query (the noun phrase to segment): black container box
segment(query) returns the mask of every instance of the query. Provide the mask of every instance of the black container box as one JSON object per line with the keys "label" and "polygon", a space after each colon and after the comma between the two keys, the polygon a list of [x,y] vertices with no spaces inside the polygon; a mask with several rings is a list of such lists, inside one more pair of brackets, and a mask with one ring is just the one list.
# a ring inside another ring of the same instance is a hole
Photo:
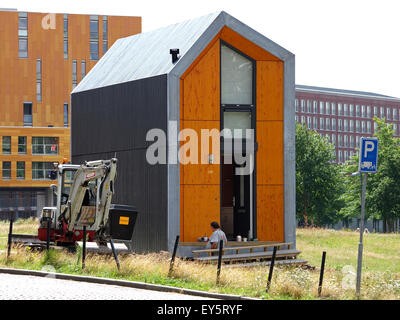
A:
{"label": "black container box", "polygon": [[134,228],[136,223],[137,217],[138,211],[137,213],[136,207],[124,205],[112,204],[111,203],[109,213],[109,228],[110,226],[109,232],[112,239],[123,240],[131,240]]}

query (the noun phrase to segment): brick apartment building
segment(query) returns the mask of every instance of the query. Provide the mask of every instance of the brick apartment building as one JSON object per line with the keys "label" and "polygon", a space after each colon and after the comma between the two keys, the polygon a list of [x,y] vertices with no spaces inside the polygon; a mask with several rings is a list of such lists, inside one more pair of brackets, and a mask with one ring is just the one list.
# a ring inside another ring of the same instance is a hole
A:
{"label": "brick apartment building", "polygon": [[297,122],[306,125],[308,129],[315,130],[320,134],[328,137],[330,142],[336,146],[336,157],[338,163],[342,163],[347,160],[356,152],[356,148],[359,147],[360,137],[365,137],[372,136],[376,128],[376,124],[373,119],[374,117],[385,118],[387,123],[392,123],[396,137],[400,136],[400,98],[396,98],[379,94],[372,93],[319,87],[299,85],[296,85],[295,116]]}

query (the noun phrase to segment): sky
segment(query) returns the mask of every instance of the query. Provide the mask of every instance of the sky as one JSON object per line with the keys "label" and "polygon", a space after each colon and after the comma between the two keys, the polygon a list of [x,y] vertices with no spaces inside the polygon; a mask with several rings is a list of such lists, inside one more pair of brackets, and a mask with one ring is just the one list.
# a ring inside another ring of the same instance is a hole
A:
{"label": "sky", "polygon": [[378,1],[364,0],[265,0],[261,1],[251,0],[163,0],[142,0],[138,1],[104,0],[70,0],[64,1],[0,0],[0,8],[15,8],[21,11],[30,11],[48,13],[69,13],[142,16],[142,32],[150,31],[158,28],[218,11],[223,10],[296,55],[296,84],[373,92],[400,98],[400,0],[382,0]]}

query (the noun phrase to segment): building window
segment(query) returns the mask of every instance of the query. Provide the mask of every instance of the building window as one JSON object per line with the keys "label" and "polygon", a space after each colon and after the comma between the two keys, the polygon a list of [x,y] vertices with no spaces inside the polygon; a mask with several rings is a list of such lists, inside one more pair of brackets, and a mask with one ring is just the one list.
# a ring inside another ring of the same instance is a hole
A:
{"label": "building window", "polygon": [[23,120],[24,122],[24,126],[32,126],[32,103],[30,102],[24,102],[23,107],[24,116]]}
{"label": "building window", "polygon": [[344,135],[344,146],[346,147],[350,146],[349,145],[348,135]]}
{"label": "building window", "polygon": [[348,116],[349,115],[348,112],[348,104],[344,104],[344,116]]}
{"label": "building window", "polygon": [[99,56],[99,27],[98,16],[90,16],[90,59],[93,60],[98,60]]}
{"label": "building window", "polygon": [[302,99],[301,102],[301,112],[304,113],[305,113],[305,100]]}
{"label": "building window", "polygon": [[335,146],[336,144],[336,134],[332,134],[332,142]]}
{"label": "building window", "polygon": [[54,166],[52,162],[32,162],[32,180],[48,180],[50,171],[54,169]]}
{"label": "building window", "polygon": [[312,113],[312,109],[311,100],[307,100],[307,111],[308,113]]}
{"label": "building window", "polygon": [[3,161],[2,164],[2,179],[5,180],[10,180],[11,178],[11,162],[7,161]]}
{"label": "building window", "polygon": [[298,99],[295,99],[295,112],[298,112],[299,107],[299,103]]}
{"label": "building window", "polygon": [[390,120],[391,119],[391,115],[390,108],[387,108],[386,110],[386,114],[387,118],[385,119]]}
{"label": "building window", "polygon": [[336,115],[336,104],[335,103],[331,103],[331,111],[332,115]]}
{"label": "building window", "polygon": [[324,130],[324,118],[320,118],[320,130]]}
{"label": "building window", "polygon": [[21,161],[18,161],[17,164],[17,170],[16,174],[17,180],[25,180],[25,162]]}
{"label": "building window", "polygon": [[107,16],[103,16],[103,54],[105,54],[107,52],[108,48],[108,20]]}
{"label": "building window", "polygon": [[318,119],[319,118],[315,117],[313,119],[313,127],[314,129],[318,129]]}
{"label": "building window", "polygon": [[313,110],[314,114],[317,114],[318,112],[318,102],[317,101],[313,101]]}
{"label": "building window", "polygon": [[374,106],[374,117],[377,117],[378,115],[378,107]]}
{"label": "building window", "polygon": [[324,110],[325,110],[324,106],[324,102],[320,101],[320,114],[324,114]]}
{"label": "building window", "polygon": [[350,147],[354,148],[354,137],[352,134],[350,137]]}
{"label": "building window", "polygon": [[58,154],[59,144],[59,138],[57,137],[32,137],[32,154],[43,155],[56,155]]}
{"label": "building window", "polygon": [[[221,101],[222,105],[253,105],[253,62],[229,47],[225,45],[221,45]],[[302,100],[302,112],[303,110],[303,104],[304,100]]]}
{"label": "building window", "polygon": [[69,118],[68,107],[68,103],[64,103],[64,127],[68,127],[69,123]]}
{"label": "building window", "polygon": [[397,124],[393,124],[394,135],[397,136],[397,128],[398,128]]}
{"label": "building window", "polygon": [[367,121],[367,132],[370,133],[371,133],[371,122],[369,121]]}
{"label": "building window", "polygon": [[376,122],[374,122],[374,133],[378,132],[377,131],[377,128],[378,126]]}
{"label": "building window", "polygon": [[334,117],[332,120],[332,130],[335,131],[336,131],[336,120]]}
{"label": "building window", "polygon": [[359,148],[360,144],[360,137],[358,136],[356,136],[356,147]]}
{"label": "building window", "polygon": [[367,117],[370,118],[371,116],[371,106],[367,106]]}
{"label": "building window", "polygon": [[362,133],[365,133],[366,132],[365,128],[366,129],[365,125],[365,121],[362,121],[361,126]]}
{"label": "building window", "polygon": [[350,132],[354,132],[354,121],[352,120],[349,121],[350,127]]}
{"label": "building window", "polygon": [[342,104],[340,103],[338,103],[338,114],[339,116],[342,115]]}
{"label": "building window", "polygon": [[63,26],[64,36],[64,59],[68,59],[68,15],[66,14],[64,14]]}
{"label": "building window", "polygon": [[395,109],[397,108],[393,109],[393,120],[397,121],[397,109]]}
{"label": "building window", "polygon": [[19,136],[18,139],[18,154],[26,154],[27,146],[27,137],[25,136]]}
{"label": "building window", "polygon": [[330,103],[328,102],[326,102],[326,114],[329,115],[330,115]]}
{"label": "building window", "polygon": [[37,79],[36,79],[37,97],[37,101],[42,101],[42,66],[41,59],[37,59],[36,62]]}
{"label": "building window", "polygon": [[301,124],[304,125],[305,125],[305,116],[302,116],[301,119]]}
{"label": "building window", "polygon": [[366,109],[364,105],[362,105],[361,108],[361,115],[363,118],[366,117]]}
{"label": "building window", "polygon": [[20,12],[18,13],[19,23],[18,37],[19,43],[19,58],[27,58],[28,56],[28,16],[26,12]]}
{"label": "building window", "polygon": [[72,88],[74,89],[77,85],[77,62],[78,61],[74,60],[72,62]]}
{"label": "building window", "polygon": [[344,131],[347,132],[348,130],[348,121],[346,118],[344,121]]}
{"label": "building window", "polygon": [[356,120],[356,132],[360,132],[360,121],[358,120]]}
{"label": "building window", "polygon": [[341,147],[343,146],[343,138],[341,134],[339,134],[338,137],[338,146]]}
{"label": "building window", "polygon": [[360,106],[358,105],[356,105],[356,117],[360,117]]}
{"label": "building window", "polygon": [[343,131],[342,123],[342,119],[338,119],[338,131]]}
{"label": "building window", "polygon": [[87,61],[83,60],[81,62],[81,81],[86,75],[86,62]]}
{"label": "building window", "polygon": [[352,104],[350,104],[349,109],[349,114],[352,118],[354,115],[354,105]]}
{"label": "building window", "polygon": [[382,120],[385,116],[384,107],[380,107],[380,117]]}
{"label": "building window", "polygon": [[326,118],[326,130],[330,130],[330,118]]}
{"label": "building window", "polygon": [[348,159],[348,151],[344,151],[344,158],[345,156],[344,160],[347,161]]}
{"label": "building window", "polygon": [[298,124],[298,116],[296,114],[295,119],[295,120]]}
{"label": "building window", "polygon": [[11,154],[11,136],[3,136],[2,139],[2,153],[5,154]]}

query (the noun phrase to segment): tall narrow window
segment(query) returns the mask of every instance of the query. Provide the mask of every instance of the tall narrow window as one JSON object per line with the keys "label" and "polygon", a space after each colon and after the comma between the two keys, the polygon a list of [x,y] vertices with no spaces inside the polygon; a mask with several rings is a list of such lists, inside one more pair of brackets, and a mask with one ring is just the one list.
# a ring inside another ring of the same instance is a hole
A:
{"label": "tall narrow window", "polygon": [[318,105],[317,101],[313,101],[313,105],[314,113],[317,114],[318,112]]}
{"label": "tall narrow window", "polygon": [[72,62],[72,88],[74,89],[77,85],[77,62],[78,61],[74,60]]}
{"label": "tall narrow window", "polygon": [[20,12],[18,13],[19,23],[18,31],[19,49],[19,58],[27,58],[28,56],[28,16],[26,12]]}
{"label": "tall narrow window", "polygon": [[32,162],[32,180],[48,180],[50,171],[53,170],[54,167],[52,162]]}
{"label": "tall narrow window", "polygon": [[298,112],[299,108],[299,103],[298,99],[295,99],[295,112]]}
{"label": "tall narrow window", "polygon": [[63,45],[64,49],[64,59],[68,59],[68,14],[64,14],[63,23],[64,41]]}
{"label": "tall narrow window", "polygon": [[332,115],[336,115],[336,104],[335,103],[331,103],[331,107]]}
{"label": "tall narrow window", "polygon": [[252,61],[225,45],[221,45],[221,67],[222,71],[221,92],[221,101],[223,105],[253,105],[253,65]]}
{"label": "tall narrow window", "polygon": [[354,115],[354,105],[352,104],[350,104],[349,110],[350,112],[349,114],[352,118]]}
{"label": "tall narrow window", "polygon": [[30,102],[25,102],[23,105],[24,119],[23,117],[24,125],[25,126],[32,126],[32,103]]}
{"label": "tall narrow window", "polygon": [[11,136],[3,136],[2,139],[2,153],[5,154],[11,154]]}
{"label": "tall narrow window", "polygon": [[107,52],[108,48],[108,18],[107,16],[103,16],[103,54],[105,54]]}
{"label": "tall narrow window", "polygon": [[18,154],[26,154],[27,146],[27,137],[25,136],[19,136],[18,139]]}
{"label": "tall narrow window", "polygon": [[37,79],[36,79],[37,97],[37,101],[42,101],[42,66],[41,59],[37,59],[36,62]]}
{"label": "tall narrow window", "polygon": [[64,127],[68,127],[69,123],[68,107],[68,103],[64,103]]}
{"label": "tall narrow window", "polygon": [[10,180],[11,178],[11,162],[7,161],[3,161],[2,164],[2,179],[5,180]]}
{"label": "tall narrow window", "polygon": [[17,161],[17,170],[16,174],[17,172],[16,178],[17,176],[17,180],[25,180],[25,162],[21,161]]}
{"label": "tall narrow window", "polygon": [[87,61],[83,60],[81,62],[81,81],[86,75],[86,62]]}
{"label": "tall narrow window", "polygon": [[98,60],[99,56],[99,25],[98,16],[90,16],[90,59],[93,60]]}

